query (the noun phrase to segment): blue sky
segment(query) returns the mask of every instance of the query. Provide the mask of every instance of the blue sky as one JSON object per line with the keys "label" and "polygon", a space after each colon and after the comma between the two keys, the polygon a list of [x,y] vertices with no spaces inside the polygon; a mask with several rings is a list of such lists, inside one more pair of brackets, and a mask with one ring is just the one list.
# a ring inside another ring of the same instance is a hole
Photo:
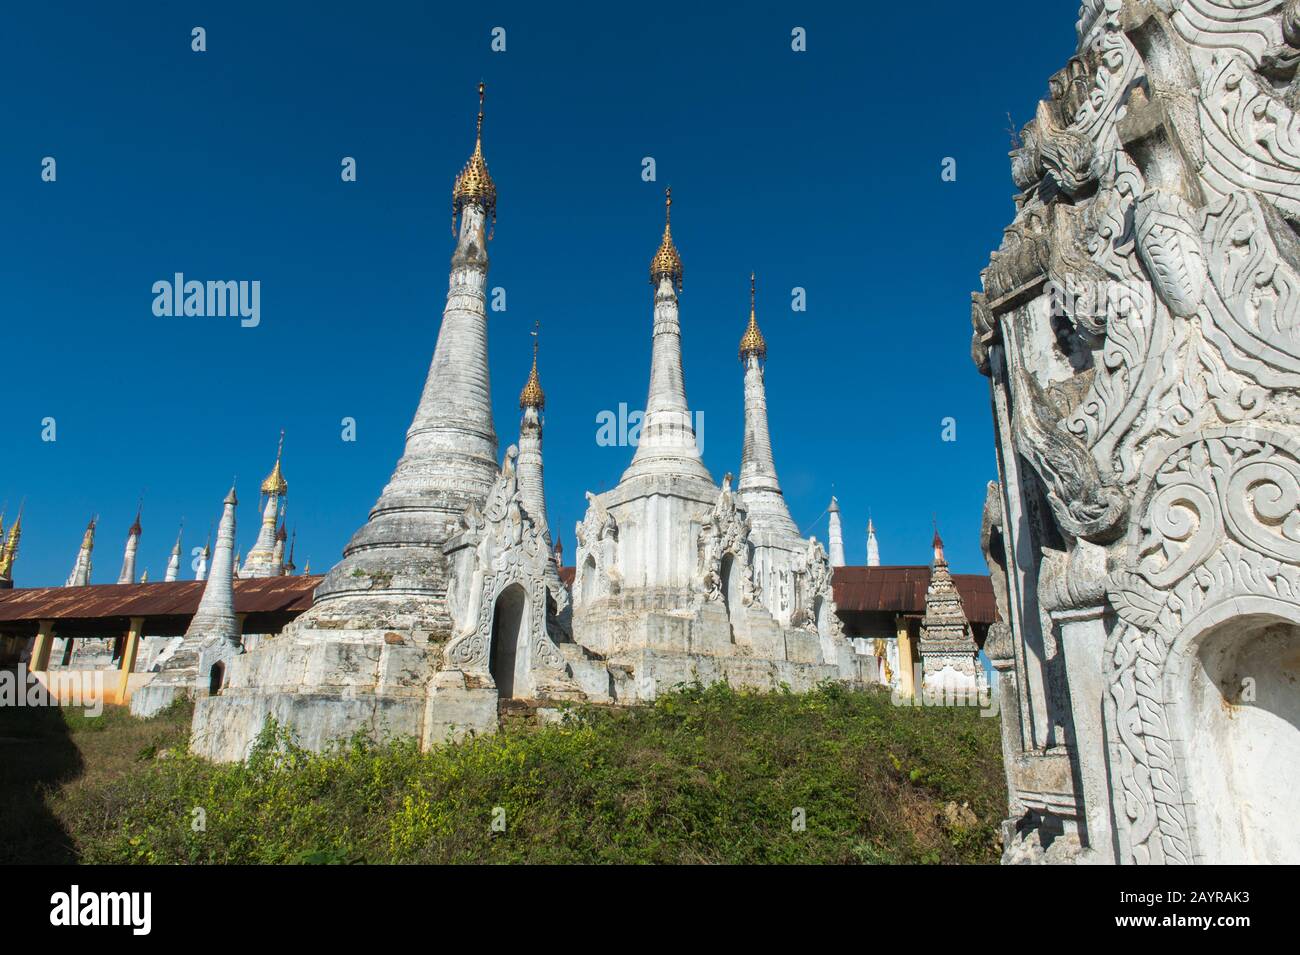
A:
{"label": "blue sky", "polygon": [[[530,328],[541,321],[541,375],[548,399],[544,450],[550,518],[571,559],[585,492],[614,486],[633,449],[597,445],[597,414],[645,403],[652,309],[646,266],[660,239],[663,186],[674,187],[674,234],[686,267],[681,309],[688,399],[704,420],[704,457],[716,480],[740,467],[743,375],[735,351],[746,322],[749,270],[758,271],[758,316],[769,346],[768,403],[777,465],[796,523],[824,540],[831,489],[841,500],[849,563],[863,563],[869,511],[887,563],[928,563],[932,516],[937,518],[956,571],[984,570],[977,542],[985,483],[996,475],[987,384],[969,361],[969,295],[1012,213],[1007,113],[1021,125],[1073,50],[1076,0],[1005,0],[992,9],[939,0],[931,4],[751,4],[730,13],[668,2],[619,10],[538,5],[167,3],[6,5],[0,17],[9,52],[0,61],[5,139],[0,155],[0,276],[5,314],[0,345],[0,501],[27,503],[17,585],[62,584],[90,515],[101,515],[94,581],[114,582],[138,497],[145,497],[140,567],[159,580],[182,515],[188,546],[201,544],[233,476],[238,476],[240,549],[255,538],[257,486],[270,468],[281,427],[298,564],[325,571],[366,516],[400,454],[437,335],[451,254],[450,185],[472,149],[477,81],[488,82],[485,152],[501,196],[489,284],[506,289],[507,311],[491,314],[489,330],[495,419],[502,450],[518,436],[517,397],[530,365]],[[151,286],[178,271],[190,278],[261,281],[261,324],[245,329],[233,318],[156,318]],[[340,181],[342,157],[356,157],[358,181]],[[192,27],[207,29],[207,52],[191,51]],[[806,28],[807,52],[791,51],[792,28]],[[792,311],[792,288],[806,288],[807,311]],[[45,156],[57,160],[57,181],[40,180]],[[343,417],[357,420],[356,442],[341,440]],[[506,52],[491,51],[493,27],[505,28]],[[942,441],[942,420],[956,418],[957,441]],[[645,156],[656,159],[657,182],[642,181]],[[956,159],[956,182],[941,180],[944,158]],[[42,441],[44,418],[55,418],[57,441]],[[1039,24],[1028,46],[1019,23]]]}

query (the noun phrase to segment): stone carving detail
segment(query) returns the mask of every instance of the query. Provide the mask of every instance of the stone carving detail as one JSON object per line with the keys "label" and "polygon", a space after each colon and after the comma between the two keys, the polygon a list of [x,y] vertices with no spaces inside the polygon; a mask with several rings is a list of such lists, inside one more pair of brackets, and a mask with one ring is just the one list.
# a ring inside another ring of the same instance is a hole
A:
{"label": "stone carving detail", "polygon": [[[1012,814],[1007,858],[1072,858],[1085,851],[1106,862],[1211,862],[1218,846],[1193,816],[1237,813],[1187,771],[1187,736],[1205,721],[1187,723],[1177,688],[1188,646],[1209,624],[1230,626],[1250,606],[1284,620],[1295,620],[1300,584],[1300,177],[1300,0],[1086,0],[1078,18],[1079,52],[1055,78],[1011,159],[1018,211],[972,300],[972,357],[994,390],[1003,492],[986,503],[985,544],[991,567],[1006,569],[996,584],[1002,625],[991,629],[985,649],[1010,682],[1003,688],[1024,732],[1005,735]],[[1074,850],[1028,850],[1024,835],[1054,813],[1080,827]],[[1063,739],[1070,759],[1053,763]]]}
{"label": "stone carving detail", "polygon": [[1056,424],[1062,417],[1052,406],[1046,394],[1018,356],[1010,356],[1012,389],[1016,407],[1012,425],[1017,446],[1042,479],[1053,514],[1063,530],[1076,536],[1101,540],[1112,538],[1122,530],[1121,523],[1125,516],[1124,500],[1116,489],[1103,483],[1095,463],[1082,443]]}
{"label": "stone carving detail", "polygon": [[527,593],[526,627],[535,684],[566,677],[566,666],[562,656],[549,635],[547,625],[548,595],[557,600],[561,595],[548,587],[548,571],[551,559],[544,535],[525,511],[515,465],[518,452],[514,445],[508,447],[502,472],[489,493],[482,515],[473,507],[467,508],[461,525],[476,538],[468,605],[456,610],[457,633],[444,649],[445,667],[483,675],[489,672],[494,611],[499,597],[506,588],[517,584]]}
{"label": "stone carving detail", "polygon": [[991,481],[987,486],[981,528],[981,549],[989,570],[999,619],[994,625],[1006,631],[1006,621],[1010,619],[1008,594],[1009,588],[1004,544],[1005,530],[1000,483]]}
{"label": "stone carving detail", "polygon": [[797,629],[818,633],[829,641],[843,637],[843,626],[836,612],[836,606],[833,595],[833,580],[834,568],[823,545],[814,537],[807,540],[804,551],[796,560],[795,571],[800,597],[798,601],[799,605],[791,619],[791,625]]}
{"label": "stone carving detail", "polygon": [[1286,222],[1266,203],[1249,194],[1234,194],[1204,210],[1204,235],[1213,287],[1208,296],[1205,335],[1217,346],[1228,365],[1270,387],[1300,387],[1300,260],[1297,256],[1297,240]]}
{"label": "stone carving detail", "polygon": [[749,539],[750,523],[744,510],[737,502],[731,487],[732,476],[729,472],[724,476],[717,502],[698,535],[698,563],[697,587],[706,600],[719,601],[724,600],[723,560],[729,556],[733,559],[731,574],[737,575],[737,590],[742,606],[747,607],[753,604],[757,593],[752,564],[752,552]]}
{"label": "stone carving detail", "polygon": [[1244,57],[1252,68],[1258,66],[1266,51],[1276,43],[1281,25],[1274,15],[1284,6],[1282,0],[1182,0],[1177,4],[1170,4],[1174,9],[1170,21],[1186,43],[1210,51],[1228,51]]}
{"label": "stone carving detail", "polygon": [[1293,218],[1300,214],[1300,120],[1293,109],[1261,86],[1240,60],[1227,57],[1216,63],[1217,70],[1205,78],[1200,108],[1201,126],[1205,133],[1207,162],[1202,172],[1206,184],[1221,197],[1238,190],[1249,190],[1265,196],[1284,213]]}
{"label": "stone carving detail", "polygon": [[1139,254],[1160,296],[1173,314],[1185,318],[1194,314],[1201,301],[1206,277],[1205,263],[1201,251],[1198,231],[1192,223],[1194,213],[1189,204],[1180,197],[1160,190],[1152,190],[1139,197],[1134,208],[1134,222]]}
{"label": "stone carving detail", "polygon": [[1109,700],[1118,732],[1120,831],[1128,862],[1192,862],[1185,807],[1167,721],[1163,674],[1171,646],[1194,617],[1239,596],[1254,595],[1295,603],[1300,595],[1300,489],[1300,443],[1274,431],[1237,426],[1192,437],[1175,447],[1146,483],[1141,496],[1148,518],[1130,542],[1126,564],[1110,576],[1109,599],[1119,619],[1105,647]]}
{"label": "stone carving detail", "polygon": [[617,555],[619,531],[617,522],[595,494],[587,491],[588,510],[583,521],[576,524],[575,533],[577,543],[574,590],[579,595],[590,594],[593,599],[618,594],[621,589],[621,575],[618,570]]}
{"label": "stone carving detail", "polygon": [[1094,154],[1092,141],[1070,129],[1059,129],[1045,116],[1040,118],[1038,126],[1041,137],[1039,148],[1043,170],[1063,192],[1072,197],[1076,197],[1087,189],[1095,180],[1091,167]]}

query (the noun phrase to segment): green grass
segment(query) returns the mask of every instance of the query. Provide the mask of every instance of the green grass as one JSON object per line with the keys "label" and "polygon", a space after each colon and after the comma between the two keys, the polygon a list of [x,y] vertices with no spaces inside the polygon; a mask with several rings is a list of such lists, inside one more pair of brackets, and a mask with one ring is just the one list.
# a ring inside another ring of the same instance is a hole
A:
{"label": "green grass", "polygon": [[[807,695],[742,693],[720,686],[685,688],[643,708],[578,708],[556,726],[507,725],[501,732],[422,752],[410,741],[376,745],[357,739],[325,755],[304,752],[271,726],[245,765],[213,765],[184,752],[189,712],[179,707],[152,721],[136,721],[117,711],[94,721],[45,710],[27,743],[0,742],[0,761],[8,761],[11,747],[29,746],[28,759],[0,776],[0,861],[176,863],[399,862],[404,863],[990,863],[998,860],[997,824],[1006,810],[997,721],[969,709],[899,708],[882,692],[849,692],[831,684]],[[0,720],[0,737],[15,737],[11,714]],[[52,767],[40,766],[39,751],[49,751]]]}

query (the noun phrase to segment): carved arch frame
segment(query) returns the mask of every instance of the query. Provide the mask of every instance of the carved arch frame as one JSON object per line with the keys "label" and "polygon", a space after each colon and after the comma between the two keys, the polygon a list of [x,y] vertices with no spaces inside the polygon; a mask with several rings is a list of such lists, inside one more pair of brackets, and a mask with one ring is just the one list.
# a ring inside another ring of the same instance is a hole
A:
{"label": "carved arch frame", "polygon": [[547,633],[546,614],[548,589],[544,576],[528,573],[520,563],[512,563],[499,572],[484,574],[475,598],[477,602],[476,623],[473,629],[462,633],[449,642],[443,654],[448,668],[457,669],[480,678],[492,679],[490,670],[493,630],[498,600],[507,588],[517,583],[526,594],[526,608],[524,616],[528,648],[526,668],[530,685],[526,689],[535,692],[550,683],[567,675],[565,663],[559,650]]}
{"label": "carved arch frame", "polygon": [[698,536],[699,564],[697,572],[698,584],[706,601],[723,601],[722,567],[726,557],[731,555],[733,562],[730,574],[736,575],[741,606],[730,608],[732,613],[736,614],[753,605],[757,596],[750,538],[750,524],[746,511],[737,505],[728,487],[720,493],[718,503]]}
{"label": "carved arch frame", "polygon": [[1130,527],[1124,566],[1110,574],[1106,593],[1115,618],[1104,652],[1105,718],[1120,863],[1186,864],[1203,860],[1206,851],[1189,797],[1190,720],[1183,689],[1202,639],[1228,620],[1262,616],[1300,624],[1300,441],[1259,424],[1215,428],[1168,444],[1144,473],[1134,507],[1141,519]]}

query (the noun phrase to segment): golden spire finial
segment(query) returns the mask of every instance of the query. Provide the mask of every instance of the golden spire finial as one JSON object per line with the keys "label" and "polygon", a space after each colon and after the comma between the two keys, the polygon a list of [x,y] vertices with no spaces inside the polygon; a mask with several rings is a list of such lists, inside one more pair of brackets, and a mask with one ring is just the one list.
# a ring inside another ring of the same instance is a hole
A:
{"label": "golden spire finial", "polygon": [[22,513],[21,505],[18,515],[3,546],[0,550],[0,578],[7,579],[12,578],[12,568],[17,555],[18,545],[21,535]]}
{"label": "golden spire finial", "polygon": [[280,435],[276,459],[273,469],[263,482],[260,489],[263,494],[274,494],[280,496],[287,494],[287,482],[282,473],[281,464],[284,436],[285,432],[282,428]]}
{"label": "golden spire finial", "polygon": [[539,411],[545,408],[545,396],[540,384],[537,360],[538,356],[539,332],[540,322],[535,322],[535,327],[531,334],[533,338],[533,360],[531,372],[525,386],[520,394],[520,409],[523,410],[530,407]]}
{"label": "golden spire finial", "polygon": [[765,361],[767,352],[766,344],[756,320],[755,303],[755,274],[751,271],[751,307],[748,325],[740,342],[739,355],[742,361],[751,354]]}
{"label": "golden spire finial", "polygon": [[674,281],[678,290],[682,289],[682,260],[673,242],[671,234],[671,186],[666,189],[665,212],[665,226],[661,244],[652,260],[650,270],[651,284],[656,284],[661,277],[668,277]]}
{"label": "golden spire finial", "polygon": [[456,231],[456,219],[466,205],[473,203],[481,205],[486,213],[491,213],[493,228],[496,220],[497,189],[488,171],[482,149],[482,129],[484,113],[485,83],[479,82],[479,108],[476,131],[476,141],[473,153],[460,174],[456,177],[453,190],[453,215],[452,219],[453,235]]}

